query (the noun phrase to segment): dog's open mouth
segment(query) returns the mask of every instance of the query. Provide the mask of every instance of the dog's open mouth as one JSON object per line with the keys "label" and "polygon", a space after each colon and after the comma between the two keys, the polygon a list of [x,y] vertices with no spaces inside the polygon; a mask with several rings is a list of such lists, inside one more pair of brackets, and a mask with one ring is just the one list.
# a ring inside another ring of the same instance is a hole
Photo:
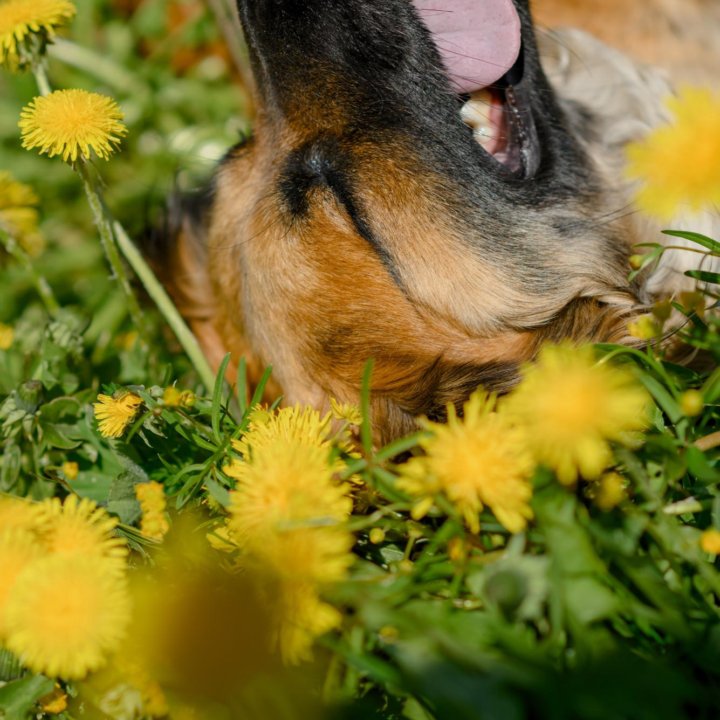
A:
{"label": "dog's open mouth", "polygon": [[461,111],[462,120],[472,128],[475,139],[500,165],[517,177],[531,177],[537,168],[538,150],[534,125],[523,83],[524,57],[519,16],[512,0],[486,0],[482,4],[471,0],[413,0],[414,5],[431,33],[452,86],[466,100]]}
{"label": "dog's open mouth", "polygon": [[472,129],[474,138],[496,161],[515,175],[525,178],[530,178],[535,174],[539,161],[539,145],[532,115],[522,81],[522,57],[521,55],[512,70],[503,78],[492,86],[481,89],[469,94],[461,109],[462,120]]}

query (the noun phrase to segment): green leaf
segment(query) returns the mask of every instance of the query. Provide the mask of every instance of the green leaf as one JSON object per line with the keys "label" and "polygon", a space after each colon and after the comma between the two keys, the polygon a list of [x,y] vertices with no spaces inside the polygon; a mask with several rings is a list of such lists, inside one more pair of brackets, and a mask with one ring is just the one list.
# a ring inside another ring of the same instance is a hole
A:
{"label": "green leaf", "polygon": [[713,404],[720,398],[720,368],[717,368],[707,379],[704,384],[701,391],[706,403]]}
{"label": "green leaf", "polygon": [[47,403],[40,408],[39,414],[44,421],[55,423],[59,422],[67,416],[77,417],[80,414],[82,407],[76,398],[70,397],[59,397]]}
{"label": "green leaf", "polygon": [[140,505],[135,496],[135,486],[140,482],[147,480],[147,476],[143,473],[144,479],[138,479],[138,476],[131,471],[126,471],[116,478],[111,487],[108,499],[107,507],[108,511],[118,516],[122,524],[131,525],[141,516],[141,510]]}
{"label": "green leaf", "polygon": [[712,465],[705,454],[698,448],[694,446],[687,447],[685,455],[688,469],[693,476],[702,482],[708,484],[720,482],[720,471]]}
{"label": "green leaf", "polygon": [[[247,424],[250,414],[255,407],[261,400],[263,396],[265,388],[269,380],[272,373],[272,366],[268,366],[265,370],[257,386],[256,387],[250,402],[246,409],[242,424],[243,428]],[[278,406],[276,401],[273,405],[273,409]]]}
{"label": "green leaf", "polygon": [[663,234],[674,237],[682,238],[698,244],[710,250],[712,253],[720,255],[720,243],[712,239],[705,235],[694,232],[674,230],[663,230]]}
{"label": "green leaf", "polygon": [[229,353],[225,355],[217,374],[213,391],[211,413],[211,422],[214,436],[217,442],[221,442],[222,438],[221,429],[221,416],[223,393],[225,382],[225,374],[232,355]]}
{"label": "green leaf", "polygon": [[61,429],[64,426],[48,423],[44,423],[41,425],[43,433],[43,439],[48,446],[60,449],[70,450],[76,448],[81,444],[79,440],[72,440],[65,435]]}
{"label": "green leaf", "polygon": [[217,481],[209,477],[205,480],[204,484],[210,496],[224,507],[229,507],[230,503],[230,498],[228,490],[220,485]]}
{"label": "green leaf", "polygon": [[588,576],[566,579],[565,598],[568,611],[582,624],[586,625],[610,617],[618,611],[619,607],[618,599],[607,586],[597,579]]}
{"label": "green leaf", "polygon": [[720,284],[720,274],[718,273],[700,270],[687,270],[684,274],[689,277],[713,284]]}
{"label": "green leaf", "polygon": [[24,720],[38,700],[52,691],[54,687],[54,681],[41,675],[24,678],[10,683],[0,689],[0,717],[4,720]]}
{"label": "green leaf", "polygon": [[22,463],[22,454],[18,445],[13,442],[9,442],[4,448],[0,457],[0,491],[9,491],[15,486],[18,480]]}
{"label": "green leaf", "polygon": [[656,402],[662,409],[673,423],[677,423],[684,417],[678,403],[668,390],[657,380],[646,373],[639,373],[638,378],[650,393]]}
{"label": "green leaf", "polygon": [[240,418],[244,416],[247,409],[247,362],[245,357],[243,355],[240,360],[237,371],[236,393],[240,415]]}

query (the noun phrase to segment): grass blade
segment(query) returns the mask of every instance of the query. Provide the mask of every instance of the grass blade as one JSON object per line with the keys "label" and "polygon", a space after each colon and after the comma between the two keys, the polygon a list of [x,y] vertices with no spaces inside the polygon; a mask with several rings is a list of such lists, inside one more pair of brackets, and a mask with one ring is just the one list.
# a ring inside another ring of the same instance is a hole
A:
{"label": "grass blade", "polygon": [[222,441],[221,424],[222,398],[225,379],[225,374],[231,358],[230,352],[224,357],[215,380],[212,399],[211,414],[211,423],[214,437],[218,443]]}

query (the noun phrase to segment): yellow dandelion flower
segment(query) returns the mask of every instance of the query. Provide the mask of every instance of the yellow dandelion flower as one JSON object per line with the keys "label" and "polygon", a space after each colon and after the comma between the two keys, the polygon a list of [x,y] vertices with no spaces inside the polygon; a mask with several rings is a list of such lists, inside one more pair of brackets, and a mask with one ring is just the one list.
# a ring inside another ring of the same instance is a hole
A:
{"label": "yellow dandelion flower", "polygon": [[715,555],[720,555],[720,531],[716,529],[710,529],[703,532],[700,538],[700,542],[701,548],[704,552]]}
{"label": "yellow dandelion flower", "polygon": [[668,220],[684,206],[694,211],[720,205],[720,93],[708,89],[685,87],[677,96],[669,99],[666,104],[673,116],[673,124],[657,128],[643,140],[629,145],[627,149],[628,164],[627,173],[629,177],[643,181],[636,198],[640,209],[662,220]]}
{"label": "yellow dandelion flower", "polygon": [[46,500],[39,504],[39,532],[48,551],[54,555],[75,555],[90,559],[104,560],[117,571],[124,571],[128,551],[126,543],[114,533],[119,522],[93,501],[70,494],[62,504],[58,497]]}
{"label": "yellow dandelion flower", "polygon": [[131,391],[117,391],[113,396],[98,394],[98,401],[93,405],[95,416],[98,421],[99,432],[105,437],[112,438],[121,437],[129,424],[133,422],[143,401],[139,396]]}
{"label": "yellow dandelion flower", "polygon": [[34,533],[38,530],[39,526],[40,507],[38,503],[32,502],[24,498],[6,495],[0,495],[0,530],[11,530],[15,529],[29,531]]}
{"label": "yellow dandelion flower", "polygon": [[26,530],[3,528],[0,532],[0,640],[6,635],[6,612],[7,604],[18,578],[24,569],[41,556],[42,548],[36,537]]}
{"label": "yellow dandelion flower", "polygon": [[617,473],[611,472],[604,475],[600,478],[592,489],[592,499],[595,505],[602,511],[610,511],[621,503],[627,496],[625,479]]}
{"label": "yellow dandelion flower", "polygon": [[680,303],[685,311],[689,314],[694,313],[701,318],[704,317],[706,309],[707,298],[703,292],[695,290],[697,291],[687,291],[681,292],[679,297]]}
{"label": "yellow dandelion flower", "polygon": [[141,532],[148,537],[158,540],[162,540],[170,528],[166,515],[166,502],[163,484],[154,481],[136,484],[135,493],[142,509]]}
{"label": "yellow dandelion flower", "polygon": [[68,704],[67,700],[68,696],[58,684],[48,695],[41,698],[38,702],[42,711],[48,714],[59,714],[63,712],[67,709]]}
{"label": "yellow dandelion flower", "polygon": [[79,466],[77,462],[71,461],[67,461],[62,464],[61,469],[62,473],[66,480],[71,481],[71,482],[77,479],[79,472]]}
{"label": "yellow dandelion flower", "polygon": [[14,340],[14,329],[10,326],[0,322],[0,350],[7,350],[11,347]]}
{"label": "yellow dandelion flower", "polygon": [[0,171],[0,227],[13,237],[27,253],[34,257],[41,251],[44,245],[44,241],[38,229],[39,216],[36,207],[39,201],[31,187],[15,180],[9,172]]}
{"label": "yellow dandelion flower", "polygon": [[633,337],[642,340],[651,340],[659,336],[662,331],[656,319],[651,315],[644,315],[634,320],[629,322],[627,326],[628,333]]}
{"label": "yellow dandelion flower", "polygon": [[169,714],[169,709],[166,697],[159,683],[145,666],[135,657],[127,657],[121,652],[114,658],[113,668],[125,682],[132,686],[141,695],[142,709],[142,714],[152,717],[163,717]]}
{"label": "yellow dandelion flower", "polygon": [[241,440],[232,442],[234,449],[245,457],[256,451],[275,446],[279,442],[301,446],[316,446],[330,450],[332,430],[330,413],[323,416],[312,407],[297,407],[283,408],[273,413],[263,409],[256,409],[251,416],[248,430]]}
{"label": "yellow dandelion flower", "polygon": [[686,391],[681,395],[679,403],[682,413],[688,417],[694,417],[700,415],[704,408],[704,397],[702,391],[690,389]]}
{"label": "yellow dandelion flower", "polygon": [[44,97],[36,97],[22,111],[19,123],[22,137],[22,146],[27,149],[39,148],[40,154],[47,153],[49,157],[61,154],[63,161],[75,163],[79,157],[90,159],[93,153],[106,161],[119,144],[127,129],[121,122],[123,116],[116,102],[109,97],[77,89],[56,91]]}
{"label": "yellow dandelion flower", "polygon": [[376,527],[371,529],[369,535],[369,539],[372,544],[380,544],[384,542],[386,538],[386,533],[382,528]]}
{"label": "yellow dandelion flower", "polygon": [[194,406],[195,401],[195,394],[189,390],[180,390],[174,386],[170,386],[165,389],[163,395],[163,405],[170,407],[182,407],[186,408]]}
{"label": "yellow dandelion flower", "polygon": [[206,534],[206,538],[211,547],[215,550],[228,553],[235,551],[237,547],[233,539],[227,524],[223,524],[216,527],[210,532]]}
{"label": "yellow dandelion flower", "polygon": [[348,485],[334,483],[324,448],[312,445],[298,446],[288,443],[279,443],[273,447],[254,454],[251,462],[236,463],[230,475],[238,480],[237,489],[231,493],[230,516],[228,526],[232,537],[258,563],[277,574],[327,582],[342,579],[351,560],[348,552],[352,544],[352,537],[342,525],[352,511]]}
{"label": "yellow dandelion flower", "polygon": [[522,381],[506,401],[505,408],[510,418],[526,430],[527,442],[537,461],[554,470],[560,482],[571,486],[579,476],[596,480],[612,462],[610,441],[631,444],[648,425],[648,396],[630,371],[607,364],[596,363],[592,346],[578,347],[565,344],[556,346],[548,345],[541,350],[536,363],[525,367]]}
{"label": "yellow dandelion flower", "polygon": [[6,646],[20,658],[21,662],[35,672],[67,679],[78,679],[102,666],[124,638],[130,618],[130,597],[124,580],[108,569],[107,563],[79,555],[57,555],[39,559],[30,564],[18,578],[12,590],[6,609],[7,635]]}
{"label": "yellow dandelion flower", "polygon": [[400,468],[401,477],[398,487],[419,498],[422,504],[415,508],[414,516],[418,517],[431,506],[434,496],[441,492],[452,502],[463,517],[472,533],[479,532],[479,514],[486,505],[502,525],[513,533],[523,531],[532,515],[529,504],[532,493],[529,478],[534,468],[532,459],[525,449],[525,440],[521,431],[511,426],[501,413],[496,412],[496,398],[478,389],[464,406],[464,419],[458,419],[452,405],[448,405],[448,420],[446,424],[424,422],[431,435],[422,439],[420,444],[426,454],[413,458]]}
{"label": "yellow dandelion flower", "polygon": [[471,550],[471,546],[464,538],[454,537],[448,543],[448,557],[454,562],[460,563],[466,560]]}
{"label": "yellow dandelion flower", "polygon": [[274,642],[283,661],[287,664],[293,665],[312,658],[312,646],[316,638],[340,626],[342,616],[338,610],[320,599],[312,583],[294,582],[284,582],[277,588],[276,627]]}
{"label": "yellow dandelion flower", "polygon": [[127,352],[131,351],[135,346],[139,337],[139,332],[132,330],[121,334],[115,337],[114,345],[121,350]]}
{"label": "yellow dandelion flower", "polygon": [[254,451],[250,462],[236,463],[233,475],[238,481],[238,489],[232,492],[228,528],[230,537],[242,548],[246,560],[271,582],[276,600],[276,644],[285,663],[296,663],[308,657],[315,637],[337,626],[340,620],[339,612],[319,598],[322,586],[344,579],[352,561],[351,548],[354,540],[344,524],[351,511],[349,486],[335,483],[327,459],[327,449],[314,444],[298,445],[292,440]]}
{"label": "yellow dandelion flower", "polygon": [[330,398],[330,403],[332,416],[338,420],[344,420],[352,425],[359,426],[362,422],[362,415],[359,407],[352,404],[343,404],[333,398]]}
{"label": "yellow dandelion flower", "polygon": [[65,24],[74,17],[76,10],[74,4],[66,0],[4,0],[0,5],[0,64],[16,70],[20,57],[21,48],[31,35],[40,34],[46,38],[53,37],[57,28]]}

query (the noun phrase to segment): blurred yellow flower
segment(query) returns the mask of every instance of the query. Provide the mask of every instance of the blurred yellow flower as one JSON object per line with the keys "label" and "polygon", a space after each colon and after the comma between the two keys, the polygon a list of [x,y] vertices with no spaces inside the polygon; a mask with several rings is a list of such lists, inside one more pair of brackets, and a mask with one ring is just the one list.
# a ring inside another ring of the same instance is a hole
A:
{"label": "blurred yellow flower", "polygon": [[309,414],[304,414],[308,424],[301,427],[311,432],[291,432],[271,445],[253,446],[253,452],[245,463],[236,461],[225,471],[238,480],[237,489],[231,493],[230,517],[227,524],[231,536],[244,552],[245,560],[269,580],[276,592],[276,643],[285,662],[294,663],[308,657],[314,638],[340,623],[340,613],[319,598],[323,585],[343,580],[352,561],[353,537],[344,524],[352,510],[348,485],[336,483],[328,459],[328,451],[318,439],[319,426]]}
{"label": "blurred yellow flower", "polygon": [[127,129],[121,122],[123,116],[117,104],[112,98],[78,89],[56,91],[47,96],[34,98],[22,111],[19,125],[22,137],[22,146],[27,149],[39,148],[40,153],[46,153],[51,157],[61,154],[63,161],[75,163],[79,157],[90,159],[93,153],[106,161],[119,144]]}
{"label": "blurred yellow flower", "polygon": [[40,509],[39,504],[25,499],[7,495],[0,495],[0,529],[4,530],[19,529],[34,532],[38,529],[39,515]]}
{"label": "blurred yellow flower", "polygon": [[174,386],[170,386],[165,388],[163,395],[163,402],[165,406],[172,407],[191,407],[195,402],[195,394],[189,390],[180,390]]}
{"label": "blurred yellow flower", "polygon": [[369,539],[372,544],[380,544],[384,542],[386,537],[385,531],[382,528],[376,527],[371,529],[369,535]]}
{"label": "blurred yellow flower", "polygon": [[311,445],[302,446],[278,441],[275,446],[255,453],[250,462],[237,462],[224,470],[238,481],[236,490],[231,492],[230,518],[228,524],[232,536],[249,555],[276,574],[325,581],[342,579],[351,559],[347,553],[352,544],[352,537],[342,525],[352,511],[348,485],[334,483],[325,448]]}
{"label": "blurred yellow flower", "polygon": [[691,314],[695,313],[698,317],[703,318],[705,314],[708,297],[702,292],[698,290],[693,291],[682,291],[679,296],[680,303],[686,313]]}
{"label": "blurred yellow flower", "polygon": [[600,478],[592,489],[592,498],[595,505],[602,511],[610,511],[626,499],[626,483],[624,478],[617,473],[612,472],[605,474]]}
{"label": "blurred yellow flower", "polygon": [[43,713],[52,714],[59,714],[63,712],[67,709],[68,704],[67,700],[68,696],[59,685],[54,688],[52,692],[41,698],[38,702]]}
{"label": "blurred yellow flower", "polygon": [[684,207],[694,211],[720,205],[720,93],[709,89],[686,87],[676,96],[668,99],[667,106],[674,117],[672,124],[657,128],[643,140],[630,144],[627,149],[628,164],[627,171],[628,177],[641,180],[642,184],[637,194],[637,203],[642,210],[662,220],[668,220]]}
{"label": "blurred yellow flower", "polygon": [[710,529],[703,532],[700,538],[700,542],[701,548],[704,552],[715,555],[720,555],[720,531],[716,529]]}
{"label": "blurred yellow flower", "polygon": [[110,396],[99,393],[97,402],[93,404],[94,412],[101,435],[110,438],[117,438],[123,435],[127,427],[135,418],[142,402],[141,398],[131,391],[119,391]]}
{"label": "blurred yellow flower", "polygon": [[140,694],[142,705],[142,716],[159,717],[166,717],[169,713],[167,699],[159,683],[142,663],[137,656],[129,656],[121,650],[113,660],[113,669],[118,675],[121,682],[129,684]]}
{"label": "blurred yellow flower", "polygon": [[79,466],[77,462],[67,461],[62,464],[61,470],[66,480],[73,481],[77,479],[79,471]]}
{"label": "blurred yellow flower", "polygon": [[649,397],[630,371],[603,363],[596,363],[592,346],[577,347],[563,344],[545,346],[540,352],[536,363],[525,366],[522,381],[505,402],[505,407],[511,419],[526,430],[528,445],[538,462],[554,470],[561,484],[572,485],[580,476],[596,480],[612,462],[611,441],[630,445],[638,441],[638,434],[648,426]]}
{"label": "blurred yellow flower", "polygon": [[135,493],[141,507],[142,515],[140,530],[147,537],[157,540],[162,540],[170,528],[166,515],[166,502],[163,484],[154,481],[135,484]]}
{"label": "blurred yellow flower", "polygon": [[534,467],[522,432],[508,423],[503,414],[496,411],[496,398],[478,389],[464,406],[463,420],[457,418],[453,405],[448,405],[448,424],[424,421],[424,425],[432,434],[420,440],[420,445],[427,454],[415,457],[400,467],[399,488],[420,499],[413,516],[418,518],[431,507],[433,497],[442,492],[460,512],[471,532],[476,533],[480,530],[479,513],[487,506],[503,526],[513,533],[523,531],[532,515],[529,503],[533,492],[529,480]]}
{"label": "blurred yellow flower", "polygon": [[37,196],[30,186],[15,180],[9,172],[0,170],[0,228],[12,236],[27,253],[33,257],[39,254],[44,246],[44,240],[38,229],[38,212],[36,208],[39,201]]}
{"label": "blurred yellow flower", "polygon": [[662,330],[657,321],[652,315],[643,315],[634,320],[629,322],[627,326],[628,333],[633,337],[642,340],[651,340],[659,336]]}
{"label": "blurred yellow flower", "polygon": [[704,397],[702,391],[692,389],[686,391],[681,395],[679,403],[682,413],[688,417],[694,417],[700,415],[704,408]]}
{"label": "blurred yellow flower", "polygon": [[0,350],[7,350],[11,347],[14,340],[14,329],[10,326],[0,322]]}
{"label": "blurred yellow flower", "polygon": [[124,579],[108,569],[107,562],[78,555],[55,555],[34,561],[19,575],[8,600],[5,615],[7,626],[6,647],[19,657],[22,663],[34,672],[67,679],[78,679],[103,665],[111,652],[117,648],[125,635],[130,617],[130,598]]}
{"label": "blurred yellow flower", "polygon": [[74,17],[76,10],[72,2],[65,0],[4,0],[0,4],[0,64],[14,70],[17,66],[20,58],[21,47],[31,35],[37,33],[49,38],[54,37],[55,29],[65,24]]}
{"label": "blurred yellow flower", "polygon": [[108,561],[108,567],[120,573],[125,570],[128,551],[126,542],[115,534],[118,521],[93,501],[70,494],[63,503],[57,498],[48,499],[39,504],[39,533],[49,553],[55,555],[71,555],[91,559]]}
{"label": "blurred yellow flower", "polygon": [[311,649],[314,638],[332,630],[340,625],[342,617],[339,611],[319,598],[316,590],[312,583],[297,581],[284,581],[276,588],[277,594],[275,644],[284,662],[293,665],[312,658]]}
{"label": "blurred yellow flower", "polygon": [[15,528],[9,529],[3,527],[0,532],[0,641],[4,638],[6,631],[6,611],[9,598],[19,576],[32,562],[41,556],[42,548],[34,535],[28,531]]}
{"label": "blurred yellow flower", "polygon": [[340,420],[344,420],[352,425],[359,426],[362,422],[362,415],[359,407],[352,404],[344,404],[333,398],[330,398],[330,405],[333,418]]}

